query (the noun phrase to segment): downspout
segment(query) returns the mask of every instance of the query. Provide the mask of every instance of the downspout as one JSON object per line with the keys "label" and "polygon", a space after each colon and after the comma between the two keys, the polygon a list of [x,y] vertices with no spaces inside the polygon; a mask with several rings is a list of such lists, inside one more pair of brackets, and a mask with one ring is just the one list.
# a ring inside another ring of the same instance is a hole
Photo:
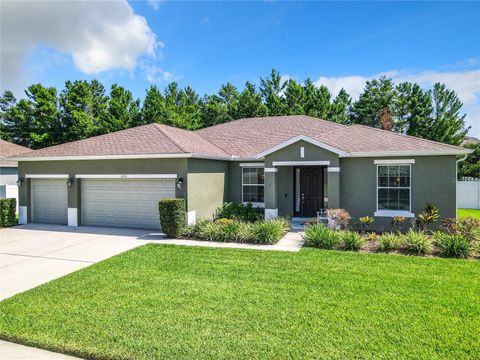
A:
{"label": "downspout", "polygon": [[465,157],[459,158],[461,159],[456,160],[456,218],[458,218],[458,167],[459,163],[465,160],[468,156],[468,154],[467,154],[463,156]]}

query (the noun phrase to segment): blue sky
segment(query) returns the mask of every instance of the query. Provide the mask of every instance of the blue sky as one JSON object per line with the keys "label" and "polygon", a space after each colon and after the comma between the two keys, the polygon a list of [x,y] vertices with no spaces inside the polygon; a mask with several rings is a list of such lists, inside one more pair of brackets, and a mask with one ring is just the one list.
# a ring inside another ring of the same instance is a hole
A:
{"label": "blue sky", "polygon": [[[16,52],[17,59],[12,63],[18,73],[13,80],[4,75],[1,88],[11,87],[18,91],[27,84],[39,82],[61,88],[66,79],[99,79],[106,85],[116,82],[132,90],[140,98],[152,82],[163,88],[170,80],[178,81],[182,86],[190,85],[201,94],[216,92],[222,83],[231,82],[241,88],[246,81],[256,82],[276,67],[285,78],[291,77],[301,81],[310,76],[318,84],[326,84],[334,93],[344,86],[355,98],[361,90],[366,80],[384,73],[398,81],[407,80],[420,82],[425,88],[437,81],[446,82],[448,86],[455,89],[464,101],[469,123],[474,126],[471,135],[480,136],[480,20],[480,2],[287,2],[275,1],[253,2],[198,2],[136,1],[127,3],[121,0],[116,2],[89,2],[82,6],[58,3],[49,3],[49,10],[40,21],[42,9],[21,8],[3,10],[4,17],[16,11],[29,21],[25,30],[11,40],[12,44],[30,44]],[[78,29],[91,29],[88,37]],[[2,59],[8,55],[2,46]],[[65,23],[56,24],[60,15]],[[37,28],[32,23],[43,21]]]}

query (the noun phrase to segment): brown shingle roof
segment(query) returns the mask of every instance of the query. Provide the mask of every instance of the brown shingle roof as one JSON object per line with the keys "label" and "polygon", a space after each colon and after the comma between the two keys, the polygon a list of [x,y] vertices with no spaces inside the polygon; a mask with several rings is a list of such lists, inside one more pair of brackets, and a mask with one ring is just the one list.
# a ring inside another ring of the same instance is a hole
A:
{"label": "brown shingle roof", "polygon": [[254,156],[258,153],[299,135],[305,135],[311,137],[319,136],[324,133],[341,130],[347,128],[346,126],[312,117],[301,115],[294,115],[292,116],[282,116],[255,118],[247,118],[238,120],[195,131],[199,134],[217,145],[232,155],[243,157],[249,157]]}
{"label": "brown shingle roof", "polygon": [[209,142],[194,132],[189,131],[158,124],[150,124],[137,127],[59,145],[49,147],[23,154],[22,157],[43,157],[88,156],[125,155],[143,155],[166,154],[197,153],[214,156],[229,156],[224,151]]}
{"label": "brown shingle roof", "polygon": [[17,162],[9,160],[5,160],[4,158],[24,153],[30,151],[30,149],[25,147],[8,142],[0,139],[0,166],[5,167],[15,167],[17,166]]}
{"label": "brown shingle roof", "polygon": [[460,153],[466,149],[458,147],[359,125],[347,126],[303,115],[283,116],[242,119],[195,131],[189,131],[158,124],[150,124],[86,139],[29,152],[21,155],[21,157],[35,158],[46,157],[130,155],[187,154],[195,154],[227,158],[234,157],[252,158],[264,151],[300,135],[306,136],[349,154],[420,151],[433,152],[451,151]]}

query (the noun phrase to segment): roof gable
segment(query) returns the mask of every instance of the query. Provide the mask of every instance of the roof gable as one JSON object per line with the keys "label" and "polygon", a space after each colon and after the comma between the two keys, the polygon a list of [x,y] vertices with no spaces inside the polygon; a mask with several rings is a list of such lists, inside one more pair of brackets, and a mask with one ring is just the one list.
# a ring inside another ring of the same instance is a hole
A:
{"label": "roof gable", "polygon": [[304,141],[324,149],[334,153],[338,155],[339,157],[343,157],[348,155],[348,153],[337,148],[333,147],[329,145],[316,140],[304,135],[299,135],[263,151],[256,155],[257,158],[262,158],[279,150],[287,147],[291,145],[300,141]]}

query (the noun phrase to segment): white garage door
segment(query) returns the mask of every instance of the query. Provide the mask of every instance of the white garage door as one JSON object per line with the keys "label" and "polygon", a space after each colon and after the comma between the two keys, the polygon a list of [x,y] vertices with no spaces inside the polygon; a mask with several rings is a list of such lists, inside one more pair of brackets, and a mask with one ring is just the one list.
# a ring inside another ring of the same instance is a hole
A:
{"label": "white garage door", "polygon": [[67,224],[68,220],[67,210],[68,206],[68,200],[66,179],[32,179],[31,182],[32,218],[32,222],[38,223]]}
{"label": "white garage door", "polygon": [[82,179],[81,191],[82,215],[82,225],[138,228],[153,229],[160,229],[158,205],[160,199],[175,197],[175,179]]}

